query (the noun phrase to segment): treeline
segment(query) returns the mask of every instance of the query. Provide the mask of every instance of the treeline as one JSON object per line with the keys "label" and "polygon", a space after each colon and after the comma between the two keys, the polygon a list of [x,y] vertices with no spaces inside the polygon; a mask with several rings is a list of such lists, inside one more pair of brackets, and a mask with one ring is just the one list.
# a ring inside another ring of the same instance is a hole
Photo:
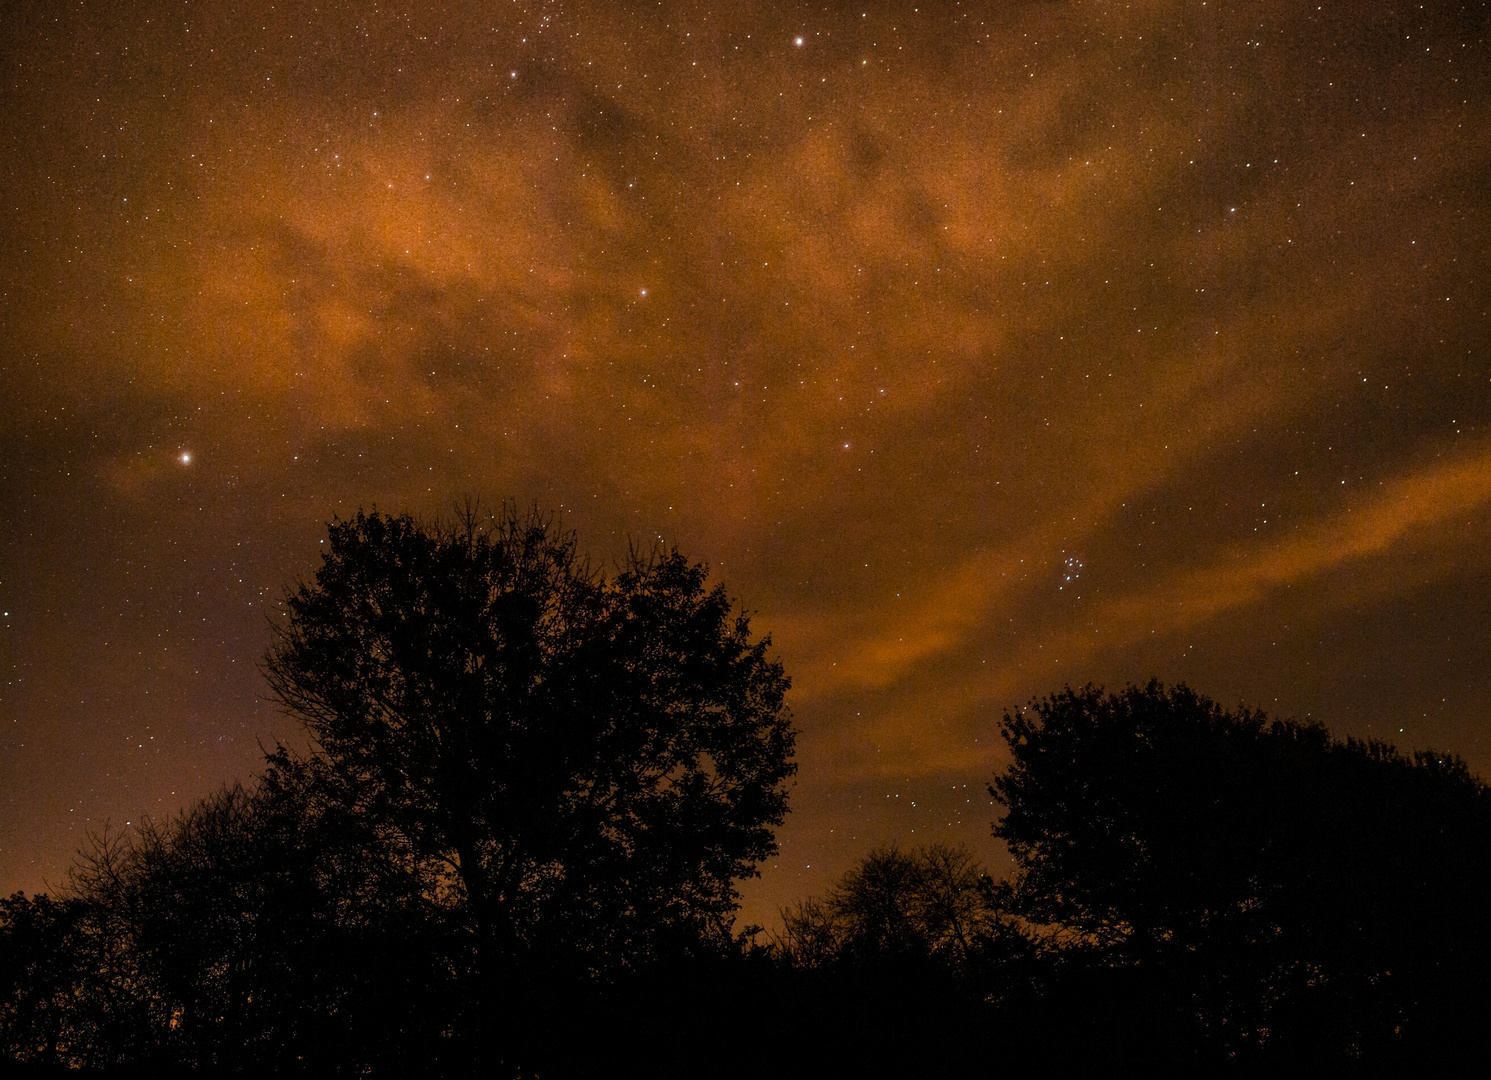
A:
{"label": "treeline", "polygon": [[[1225,710],[1187,688],[1151,684],[1114,694],[1070,688],[1003,719],[1010,763],[989,788],[1003,812],[992,829],[1013,855],[1013,875],[997,882],[979,871],[965,851],[940,847],[874,852],[823,897],[789,907],[775,952],[793,978],[817,980],[818,1025],[841,1034],[872,1069],[878,1048],[896,1047],[987,1076],[1002,1069],[1164,1074],[1470,1075],[1482,1071],[1491,1040],[1484,1018],[1491,1003],[1491,791],[1457,758],[1425,751],[1406,756],[1379,741],[1334,740],[1323,726]],[[926,1024],[895,1041],[897,1012]]]}
{"label": "treeline", "polygon": [[82,858],[67,894],[0,901],[0,1045],[16,1061],[171,1073],[447,1075],[579,1075],[641,1061],[656,1075],[925,1074],[947,1068],[983,1075],[1022,1069],[1260,1073],[1309,1068],[1332,1074],[1460,1073],[1484,1059],[1491,932],[1485,917],[1491,846],[1491,796],[1457,759],[1422,753],[1407,758],[1378,743],[1336,742],[1320,727],[1227,712],[1186,689],[1152,685],[1114,695],[1068,690],[1004,720],[1012,761],[991,788],[1005,809],[994,829],[1015,855],[1016,873],[996,882],[962,849],[875,850],[824,895],[789,906],[775,935],[744,937],[679,928],[626,957],[578,953],[560,942],[537,942],[488,969],[461,908],[418,887],[378,835],[322,805],[304,773],[273,764],[255,791],[233,787],[125,843],[103,838]]}
{"label": "treeline", "polygon": [[508,511],[434,526],[374,513],[334,524],[316,580],[294,591],[265,668],[279,701],[308,728],[310,752],[273,751],[254,786],[228,788],[170,821],[94,841],[58,894],[0,900],[0,1053],[21,1068],[163,1075],[587,1076],[605,1072],[727,1076],[1062,1072],[1466,1072],[1485,1058],[1490,948],[1491,791],[1456,758],[1331,737],[1323,727],[1224,709],[1184,687],[1065,690],[1003,718],[1009,763],[991,784],[1014,872],[996,882],[961,848],[877,849],[823,895],[789,906],[776,933],[734,927],[738,882],[773,852],[793,765],[786,677],[724,593],[675,551],[633,556],[610,577],[591,570],[549,520]]}

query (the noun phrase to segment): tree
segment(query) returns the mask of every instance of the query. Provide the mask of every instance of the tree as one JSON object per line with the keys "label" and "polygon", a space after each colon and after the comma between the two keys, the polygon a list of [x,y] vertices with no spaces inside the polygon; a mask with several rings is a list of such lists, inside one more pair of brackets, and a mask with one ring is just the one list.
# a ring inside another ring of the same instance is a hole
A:
{"label": "tree", "polygon": [[108,830],[95,838],[58,897],[41,894],[28,898],[18,893],[0,903],[0,1046],[7,1057],[37,1065],[96,1068],[150,1059],[154,1031],[149,990],[142,979],[134,950],[132,910],[98,902],[106,883],[118,883],[129,870],[131,848]]}
{"label": "tree", "polygon": [[774,938],[771,956],[778,962],[773,997],[792,1020],[779,1035],[805,1075],[884,1075],[983,1074],[990,1041],[999,1042],[1001,1059],[1007,1057],[1011,1034],[1001,1022],[999,1007],[1028,972],[1034,958],[1031,944],[994,904],[994,883],[965,847],[937,844],[904,850],[893,845],[875,849],[846,871],[822,897],[804,900],[782,910],[783,930]]}
{"label": "tree", "polygon": [[631,557],[609,578],[576,559],[574,538],[541,517],[503,515],[427,526],[374,512],[331,525],[329,550],[312,583],[294,590],[266,666],[272,688],[312,736],[308,753],[276,747],[256,785],[227,787],[163,823],[144,822],[126,841],[106,833],[81,854],[62,897],[0,900],[0,1055],[45,1065],[259,1073],[442,1075],[586,1072],[604,1051],[563,1035],[579,1019],[614,1044],[644,1048],[648,1032],[677,1034],[656,1012],[706,1019],[704,986],[750,965],[730,933],[739,879],[770,853],[785,810],[794,736],[783,700],[788,681],[721,588],[705,589],[706,571],[673,551]]}
{"label": "tree", "polygon": [[112,941],[110,979],[75,1004],[71,1013],[86,1026],[92,1060],[138,1065],[145,1062],[213,1072],[355,1074],[376,1064],[408,1074],[439,1051],[433,1033],[450,1024],[455,988],[443,974],[456,952],[407,872],[389,865],[379,843],[356,820],[317,800],[316,793],[271,767],[252,790],[235,784],[199,801],[165,822],[144,822],[127,844],[100,840],[84,851],[71,876],[70,899],[85,912],[95,957]]}
{"label": "tree", "polygon": [[849,959],[934,957],[951,965],[963,964],[1005,928],[992,902],[994,883],[965,847],[935,844],[905,852],[893,845],[873,851],[843,875],[822,899],[810,898],[782,911],[784,931],[777,944],[796,964],[813,966]]}
{"label": "tree", "polygon": [[1187,1023],[1207,1047],[1231,1055],[1285,1055],[1293,1062],[1371,1060],[1411,1051],[1421,1062],[1464,1045],[1473,1009],[1488,1003],[1483,974],[1491,949],[1483,906],[1491,880],[1491,792],[1454,756],[1424,751],[1407,758],[1381,742],[1335,741],[1319,724],[1271,720],[1246,708],[1232,713],[1187,688],[1151,684],[1108,695],[1093,687],[1061,692],[1003,719],[1012,762],[989,789],[1006,810],[993,831],[1009,845],[1018,869],[1002,900],[1018,914],[1060,929],[1102,969],[1130,973],[1101,992],[1110,1002],[1148,994],[1170,1012],[1157,1023]]}
{"label": "tree", "polygon": [[272,761],[282,775],[313,774],[317,791],[367,825],[395,862],[417,877],[421,893],[469,923],[486,974],[525,956],[542,955],[550,968],[564,957],[589,970],[644,959],[662,950],[726,938],[738,897],[736,882],[776,849],[773,829],[783,821],[794,736],[783,699],[790,683],[720,586],[706,591],[707,570],[673,551],[631,556],[610,578],[577,559],[575,538],[535,512],[521,518],[510,506],[493,518],[469,511],[454,523],[421,524],[410,517],[365,513],[332,524],[321,568],[286,599],[287,618],[265,663],[270,686],[286,709],[304,723],[314,743],[308,759],[280,750]]}
{"label": "tree", "polygon": [[471,1048],[448,1036],[460,1015],[461,987],[450,973],[462,952],[458,938],[417,892],[406,870],[388,864],[378,840],[302,784],[272,767],[253,789],[230,786],[163,822],[143,822],[127,839],[107,832],[89,839],[60,898],[14,896],[0,902],[0,1056],[38,1065],[251,1074],[363,1075],[372,1068],[403,1076],[456,1074],[469,1064]]}
{"label": "tree", "polygon": [[19,892],[0,900],[0,1056],[0,1060],[61,1065],[72,1061],[77,1039],[76,1020],[72,1007],[81,980],[81,905],[71,900],[56,900],[43,893],[29,898]]}

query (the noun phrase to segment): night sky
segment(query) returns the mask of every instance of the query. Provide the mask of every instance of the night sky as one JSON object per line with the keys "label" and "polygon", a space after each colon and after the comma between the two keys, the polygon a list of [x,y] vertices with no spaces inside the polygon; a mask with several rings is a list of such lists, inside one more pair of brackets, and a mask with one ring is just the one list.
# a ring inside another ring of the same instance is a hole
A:
{"label": "night sky", "polygon": [[369,4],[113,3],[6,3],[0,115],[0,894],[59,885],[87,831],[169,813],[261,764],[261,747],[302,736],[271,703],[258,668],[284,588],[314,571],[326,520],[366,508],[436,515],[469,496],[553,509],[599,564],[661,540],[712,566],[792,675],[800,768],[779,855],[747,889],[747,919],[819,889],[876,843],[965,842],[1001,871],[985,784],[1000,763],[1000,713],[1067,684],[1183,680],[1222,702],[1325,721],[1335,732],[1454,750],[1491,776],[1491,13],[1483,3],[1130,2],[906,4]]}

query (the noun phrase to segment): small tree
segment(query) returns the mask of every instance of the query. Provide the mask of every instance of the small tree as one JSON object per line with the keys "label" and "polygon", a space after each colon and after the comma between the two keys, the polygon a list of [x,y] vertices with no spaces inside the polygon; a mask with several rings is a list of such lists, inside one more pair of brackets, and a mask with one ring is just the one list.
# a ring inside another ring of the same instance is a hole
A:
{"label": "small tree", "polygon": [[900,957],[935,958],[957,966],[1010,930],[993,904],[994,884],[965,847],[936,844],[903,852],[894,845],[874,850],[841,877],[824,897],[804,900],[783,910],[784,932],[777,945],[797,965],[811,967],[837,961]]}
{"label": "small tree", "polygon": [[937,844],[904,850],[894,846],[876,848],[845,872],[822,897],[800,901],[782,911],[783,928],[773,942],[772,954],[778,959],[780,1009],[799,1042],[791,1056],[813,1075],[982,1075],[988,1071],[987,1046],[998,1043],[1003,1056],[1007,1040],[995,1026],[1000,1005],[1029,973],[1034,947],[994,904],[993,882],[965,847]]}
{"label": "small tree", "polygon": [[314,580],[287,597],[288,619],[265,663],[270,685],[287,710],[305,723],[315,746],[310,760],[297,761],[281,750],[273,763],[283,774],[313,770],[317,789],[369,824],[396,861],[419,876],[424,894],[470,921],[486,966],[538,950],[551,959],[566,954],[593,968],[644,957],[675,943],[722,937],[738,903],[737,881],[775,850],[774,827],[783,821],[794,736],[783,701],[789,682],[719,586],[706,591],[706,569],[674,551],[631,556],[613,578],[593,571],[577,558],[575,539],[547,519],[508,508],[499,516],[428,525],[375,512],[330,525],[327,552]]}

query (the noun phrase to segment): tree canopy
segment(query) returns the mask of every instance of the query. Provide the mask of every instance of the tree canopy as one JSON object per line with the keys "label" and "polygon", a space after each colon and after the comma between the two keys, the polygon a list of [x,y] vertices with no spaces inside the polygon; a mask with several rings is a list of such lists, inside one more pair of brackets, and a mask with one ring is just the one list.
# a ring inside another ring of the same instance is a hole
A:
{"label": "tree canopy", "polygon": [[1144,973],[1149,991],[1170,1001],[1176,1018],[1198,1017],[1205,1037],[1232,1054],[1275,1052],[1343,1060],[1415,1046],[1425,1053],[1448,1031],[1478,1028],[1466,1012],[1469,1001],[1485,1002],[1483,966],[1491,957],[1491,935],[1482,910],[1491,882],[1491,791],[1457,757],[1425,751],[1406,757],[1381,741],[1334,740],[1321,724],[1271,719],[1248,709],[1229,711],[1184,686],[1151,684],[1109,695],[1094,687],[1060,692],[1005,717],[1002,729],[1012,760],[989,789],[1005,811],[994,830],[1016,859],[1016,873],[999,900],[1016,915],[1066,933],[1068,942],[1108,965]]}
{"label": "tree canopy", "polygon": [[795,736],[784,700],[789,680],[726,593],[676,550],[630,554],[610,575],[592,569],[552,519],[507,509],[435,524],[374,511],[333,523],[315,577],[290,591],[264,668],[275,695],[309,733],[308,750],[273,749],[256,784],[226,788],[163,822],[144,822],[126,841],[106,833],[82,853],[60,898],[15,896],[0,902],[0,1054],[33,1063],[270,1074],[518,1075],[583,1072],[596,1058],[565,1033],[608,1016],[617,1045],[646,1030],[646,1000],[686,1007],[681,987],[744,954],[732,931],[739,885],[772,852],[785,809]]}
{"label": "tree canopy", "polygon": [[304,754],[277,747],[255,785],[227,787],[167,821],[93,839],[60,895],[0,899],[0,1055],[43,1065],[246,1074],[588,1076],[636,1059],[657,1075],[760,1075],[790,1063],[808,1075],[965,1074],[1011,1071],[1464,1073],[1485,1063],[1491,930],[1482,910],[1491,884],[1491,791],[1454,756],[1332,736],[1321,725],[1226,709],[1184,686],[1066,689],[1003,716],[1008,759],[990,787],[1014,871],[996,882],[962,846],[873,849],[823,895],[789,906],[766,947],[731,932],[737,881],[772,851],[792,769],[785,675],[722,591],[675,551],[630,557],[610,576],[590,570],[551,520],[510,510],[433,525],[372,513],[335,523],[316,577],[292,591],[265,667],[276,694],[312,737]]}
{"label": "tree canopy", "polygon": [[784,909],[779,947],[799,964],[810,966],[833,963],[920,958],[941,960],[953,965],[964,963],[1004,930],[991,900],[994,883],[966,847],[934,844],[904,851],[893,845],[872,851],[837,880],[824,898],[808,898]]}
{"label": "tree canopy", "polygon": [[795,737],[783,700],[789,681],[721,587],[706,589],[706,568],[673,551],[631,555],[612,577],[594,571],[577,556],[575,538],[535,512],[523,517],[509,507],[499,515],[433,525],[373,512],[331,525],[323,565],[287,599],[288,618],[266,663],[270,684],[280,700],[310,730],[324,787],[367,822],[420,876],[423,889],[465,913],[487,951],[509,956],[533,949],[568,952],[593,966],[644,955],[664,940],[723,933],[738,903],[736,882],[775,850],[774,829],[783,819]]}

